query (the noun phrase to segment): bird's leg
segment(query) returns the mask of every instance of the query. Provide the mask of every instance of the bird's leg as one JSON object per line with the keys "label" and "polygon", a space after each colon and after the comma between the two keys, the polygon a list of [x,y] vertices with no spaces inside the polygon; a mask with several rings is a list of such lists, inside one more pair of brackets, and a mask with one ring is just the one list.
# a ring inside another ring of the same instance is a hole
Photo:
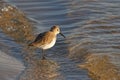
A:
{"label": "bird's leg", "polygon": [[45,51],[46,50],[42,49],[42,59],[46,59],[45,56]]}

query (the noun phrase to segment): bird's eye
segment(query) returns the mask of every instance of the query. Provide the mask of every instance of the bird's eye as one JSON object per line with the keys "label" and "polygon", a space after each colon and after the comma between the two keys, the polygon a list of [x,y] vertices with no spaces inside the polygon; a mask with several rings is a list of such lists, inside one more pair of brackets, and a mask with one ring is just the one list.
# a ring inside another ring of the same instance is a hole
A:
{"label": "bird's eye", "polygon": [[59,31],[58,28],[57,31]]}

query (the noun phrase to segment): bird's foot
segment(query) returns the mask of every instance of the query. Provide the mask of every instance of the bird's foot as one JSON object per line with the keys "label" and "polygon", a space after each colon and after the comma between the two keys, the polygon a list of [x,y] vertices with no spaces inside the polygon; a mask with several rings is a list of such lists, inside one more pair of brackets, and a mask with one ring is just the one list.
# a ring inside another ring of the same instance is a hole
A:
{"label": "bird's foot", "polygon": [[42,56],[42,60],[46,60],[46,57],[44,56]]}

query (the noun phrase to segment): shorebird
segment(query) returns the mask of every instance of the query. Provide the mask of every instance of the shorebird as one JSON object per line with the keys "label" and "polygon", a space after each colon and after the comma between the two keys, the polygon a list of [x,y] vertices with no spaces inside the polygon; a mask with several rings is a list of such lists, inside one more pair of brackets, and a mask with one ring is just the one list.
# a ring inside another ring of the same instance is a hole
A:
{"label": "shorebird", "polygon": [[58,25],[56,25],[52,27],[49,31],[45,32],[39,34],[33,42],[28,45],[31,46],[32,46],[42,49],[42,59],[45,59],[45,55],[44,51],[54,46],[56,42],[57,36],[57,34],[61,34],[64,38],[66,37],[62,34]]}

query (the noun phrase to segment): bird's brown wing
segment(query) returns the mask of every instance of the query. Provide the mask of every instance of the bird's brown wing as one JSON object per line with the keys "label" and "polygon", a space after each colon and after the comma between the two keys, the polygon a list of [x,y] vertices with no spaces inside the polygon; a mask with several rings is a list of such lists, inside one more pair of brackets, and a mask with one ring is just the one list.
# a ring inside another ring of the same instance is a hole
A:
{"label": "bird's brown wing", "polygon": [[42,39],[42,37],[47,33],[46,32],[42,33],[38,34],[38,35],[34,41],[35,42],[40,41],[38,40]]}
{"label": "bird's brown wing", "polygon": [[38,35],[35,40],[34,43],[41,45],[48,44],[52,41],[55,36],[53,33],[54,32],[47,31],[49,32],[45,32]]}

